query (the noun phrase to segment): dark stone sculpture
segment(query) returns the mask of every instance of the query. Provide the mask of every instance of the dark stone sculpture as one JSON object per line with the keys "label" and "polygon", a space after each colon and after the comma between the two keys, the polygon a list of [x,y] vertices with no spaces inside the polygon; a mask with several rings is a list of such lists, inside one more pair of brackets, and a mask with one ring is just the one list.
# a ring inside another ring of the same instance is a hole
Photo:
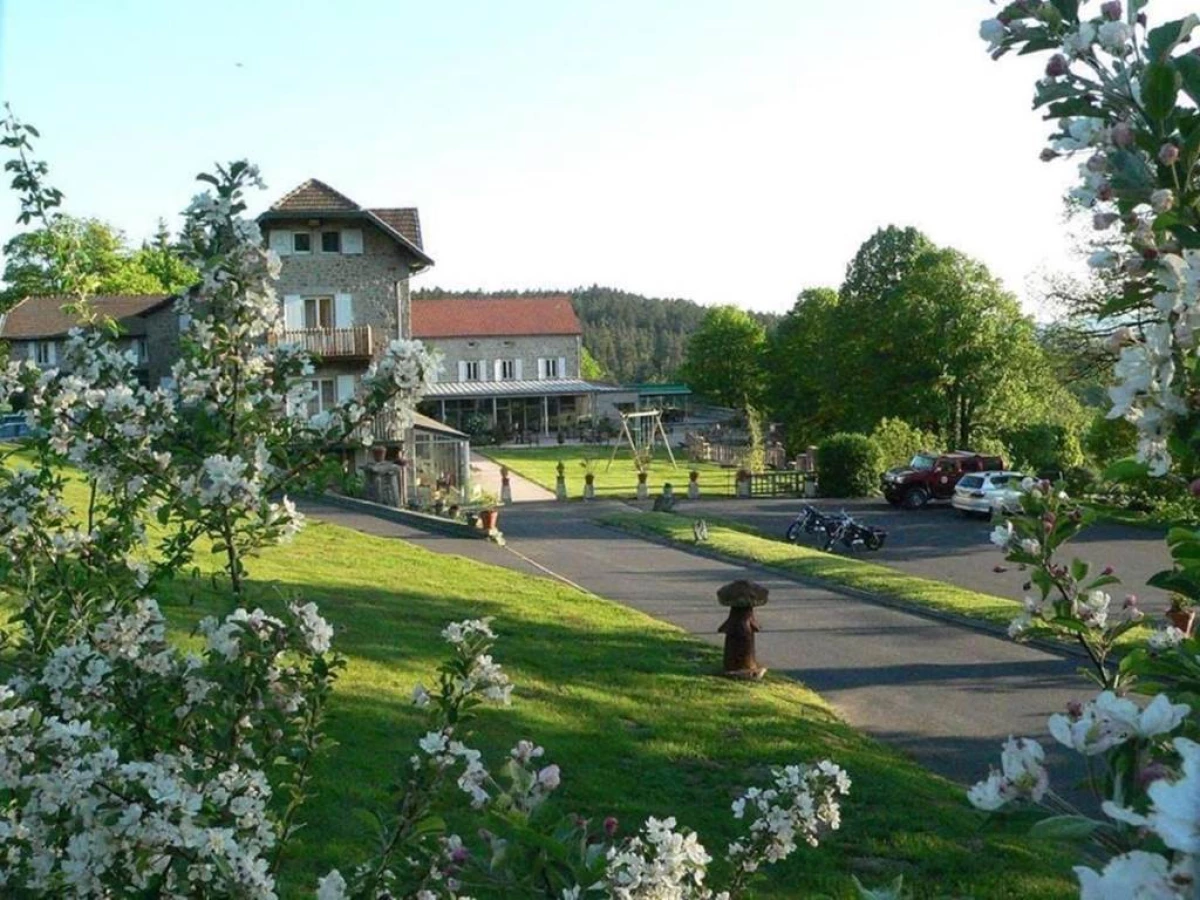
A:
{"label": "dark stone sculpture", "polygon": [[764,676],[767,670],[758,664],[755,654],[755,633],[761,629],[754,615],[755,608],[768,602],[769,591],[757,583],[747,580],[738,580],[724,586],[717,591],[720,604],[729,608],[729,616],[717,631],[725,635],[724,658],[724,674],[729,677],[748,679],[758,679]]}

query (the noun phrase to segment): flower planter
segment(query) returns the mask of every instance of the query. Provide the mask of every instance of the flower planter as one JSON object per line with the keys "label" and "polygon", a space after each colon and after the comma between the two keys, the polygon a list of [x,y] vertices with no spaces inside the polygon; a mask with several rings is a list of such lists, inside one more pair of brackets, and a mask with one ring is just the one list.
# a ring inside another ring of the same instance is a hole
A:
{"label": "flower planter", "polygon": [[385,461],[387,450],[386,446],[379,444],[371,446],[371,454],[373,461],[378,463]]}
{"label": "flower planter", "polygon": [[485,531],[490,531],[496,528],[498,517],[498,510],[492,509],[488,510],[482,510],[479,514],[479,518],[481,526]]}

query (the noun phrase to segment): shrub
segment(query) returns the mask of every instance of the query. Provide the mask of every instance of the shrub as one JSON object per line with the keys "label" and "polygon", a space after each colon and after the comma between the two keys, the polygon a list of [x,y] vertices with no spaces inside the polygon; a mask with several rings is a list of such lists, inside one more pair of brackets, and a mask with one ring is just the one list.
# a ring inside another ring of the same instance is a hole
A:
{"label": "shrub", "polygon": [[855,433],[837,433],[824,441],[818,446],[817,463],[818,483],[824,496],[841,497],[858,497],[871,495],[877,487],[879,475],[882,467],[879,448],[869,436]]}
{"label": "shrub", "polygon": [[462,429],[473,441],[489,433],[491,429],[491,425],[487,416],[479,412],[471,412],[464,416],[462,420]]}
{"label": "shrub", "polygon": [[898,418],[883,418],[876,426],[871,435],[871,439],[879,449],[881,463],[885,467],[901,465],[906,463],[917,453],[923,450],[937,450],[940,446],[940,439],[931,432],[921,430]]}
{"label": "shrub", "polygon": [[1070,468],[1063,473],[1063,482],[1066,491],[1073,497],[1082,497],[1094,494],[1101,484],[1101,478],[1098,472],[1088,467],[1079,466]]}
{"label": "shrub", "polygon": [[1083,447],[1096,463],[1104,467],[1117,460],[1134,455],[1137,450],[1137,430],[1135,425],[1124,418],[1110,419],[1103,413],[1097,413],[1083,437]]}
{"label": "shrub", "polygon": [[1012,465],[1039,473],[1061,472],[1084,465],[1083,453],[1077,436],[1064,426],[1050,423],[1035,423],[1010,430],[1004,436],[1012,452]]}

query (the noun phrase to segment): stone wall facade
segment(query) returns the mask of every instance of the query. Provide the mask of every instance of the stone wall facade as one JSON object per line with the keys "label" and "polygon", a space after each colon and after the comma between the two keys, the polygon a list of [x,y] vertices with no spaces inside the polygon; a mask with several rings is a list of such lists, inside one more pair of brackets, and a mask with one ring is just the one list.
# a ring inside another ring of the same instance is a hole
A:
{"label": "stone wall facade", "polygon": [[162,379],[170,376],[171,369],[179,354],[180,318],[173,302],[144,316],[147,355],[146,366],[149,387],[157,387]]}
{"label": "stone wall facade", "polygon": [[535,336],[460,338],[428,338],[425,342],[443,353],[443,368],[437,379],[442,382],[456,382],[460,380],[459,363],[463,361],[481,361],[480,381],[500,380],[496,375],[495,364],[496,360],[521,360],[520,375],[507,380],[538,381],[538,360],[544,358],[565,360],[565,370],[556,374],[556,378],[580,379],[581,337],[577,335],[539,335]]}
{"label": "stone wall facade", "polygon": [[[282,301],[291,294],[303,297],[329,296],[339,293],[351,294],[353,325],[372,325],[373,342],[380,348],[395,337],[411,335],[411,322],[408,306],[408,281],[411,259],[395,240],[366,220],[319,222],[315,227],[310,219],[272,221],[265,225],[265,231],[308,232],[312,253],[281,255],[281,273],[276,289]],[[355,254],[321,252],[321,232],[348,229],[361,230],[363,239],[363,253]]]}

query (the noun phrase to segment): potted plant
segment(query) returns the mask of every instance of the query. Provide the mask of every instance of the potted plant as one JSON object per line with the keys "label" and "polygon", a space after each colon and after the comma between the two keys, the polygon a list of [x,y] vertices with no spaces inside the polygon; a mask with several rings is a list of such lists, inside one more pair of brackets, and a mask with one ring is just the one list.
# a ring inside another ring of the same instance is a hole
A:
{"label": "potted plant", "polygon": [[1192,599],[1182,594],[1172,593],[1170,597],[1170,605],[1166,613],[1166,618],[1187,637],[1191,636],[1194,628],[1196,613],[1195,604]]}
{"label": "potted plant", "polygon": [[697,469],[692,469],[689,473],[689,478],[690,482],[694,483],[698,481],[700,473]]}
{"label": "potted plant", "polygon": [[593,460],[590,458],[584,458],[580,463],[585,473],[585,483],[588,485],[593,485],[595,477],[593,467]]}
{"label": "potted plant", "polygon": [[373,461],[377,463],[385,461],[387,448],[384,444],[373,444],[371,448],[371,453]]}

